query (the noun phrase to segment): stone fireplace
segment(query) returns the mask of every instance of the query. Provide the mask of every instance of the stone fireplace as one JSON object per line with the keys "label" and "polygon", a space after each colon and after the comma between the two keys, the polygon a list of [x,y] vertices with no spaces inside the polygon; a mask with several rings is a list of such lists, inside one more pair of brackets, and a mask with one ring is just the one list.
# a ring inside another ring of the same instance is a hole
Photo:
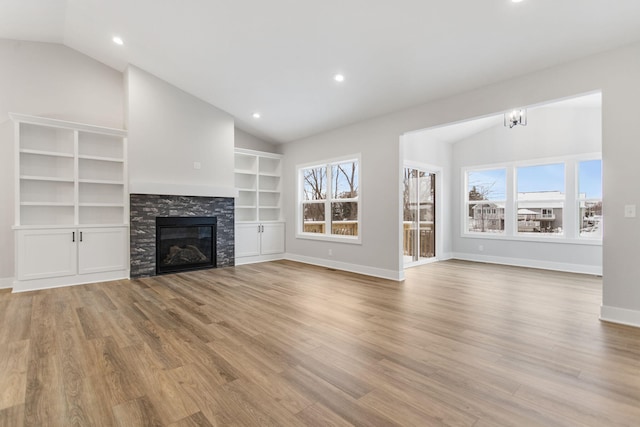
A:
{"label": "stone fireplace", "polygon": [[[173,268],[165,269],[161,266],[163,260],[177,260],[190,259],[201,268],[234,266],[234,199],[227,197],[208,197],[138,194],[130,194],[130,240],[131,278],[136,278],[155,275],[159,273],[169,272]],[[159,243],[156,232],[156,222],[164,224],[166,220],[157,218],[182,218],[183,223],[177,224],[177,228],[189,223],[189,219],[198,218],[197,222],[202,222],[202,218],[207,218],[215,224],[211,238],[215,239],[212,245],[212,254],[207,262],[202,257],[207,257],[205,245],[208,225],[197,227],[186,235],[183,243],[179,244],[171,241],[176,238],[175,233],[168,235],[166,253],[159,255],[156,249]],[[179,253],[180,249],[187,251]]]}

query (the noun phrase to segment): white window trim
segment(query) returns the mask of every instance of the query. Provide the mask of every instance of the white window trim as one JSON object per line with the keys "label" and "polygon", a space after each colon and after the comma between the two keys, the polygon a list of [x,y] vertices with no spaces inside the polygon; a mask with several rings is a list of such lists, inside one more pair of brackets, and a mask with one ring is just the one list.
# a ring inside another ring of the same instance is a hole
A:
{"label": "white window trim", "polygon": [[[585,201],[602,201],[602,199],[579,199],[579,192],[578,164],[583,161],[596,160],[603,160],[600,152],[566,156],[525,160],[473,166],[466,166],[461,168],[461,181],[462,185],[460,234],[461,238],[469,238],[554,243],[602,246],[602,237],[596,237],[580,236],[578,213],[579,209],[579,203]],[[518,232],[515,212],[517,211],[517,179],[516,174],[517,168],[561,163],[565,164],[565,196],[563,201],[563,234],[550,234],[542,233],[538,235],[530,233]],[[505,202],[505,227],[503,232],[492,233],[468,231],[467,226],[468,182],[468,171],[492,170],[496,169],[506,169],[506,201],[487,201],[490,202]]]}
{"label": "white window trim", "polygon": [[[354,244],[362,244],[362,170],[361,153],[349,155],[308,163],[296,165],[297,194],[296,203],[296,238],[303,239],[336,242]],[[346,162],[357,162],[358,168],[358,197],[346,199],[334,199],[331,186],[332,179],[330,166]],[[358,208],[357,220],[358,228],[358,236],[350,236],[329,234],[331,221],[331,202],[358,202]],[[327,167],[327,196],[326,200],[320,201],[304,201],[304,187],[302,183],[302,170],[318,167]],[[325,225],[325,234],[303,232],[302,205],[305,203],[325,203],[325,224],[329,224],[329,228]]]}

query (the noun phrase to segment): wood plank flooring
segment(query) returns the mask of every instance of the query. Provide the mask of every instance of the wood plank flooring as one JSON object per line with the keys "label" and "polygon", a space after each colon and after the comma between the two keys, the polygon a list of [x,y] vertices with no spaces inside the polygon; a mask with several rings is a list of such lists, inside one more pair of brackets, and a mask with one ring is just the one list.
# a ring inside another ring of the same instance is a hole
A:
{"label": "wood plank flooring", "polygon": [[640,330],[598,321],[602,281],[596,277],[456,261],[432,264],[408,270],[406,281],[399,283],[285,261],[16,294],[0,292],[0,426],[271,426],[584,426],[640,426]]}

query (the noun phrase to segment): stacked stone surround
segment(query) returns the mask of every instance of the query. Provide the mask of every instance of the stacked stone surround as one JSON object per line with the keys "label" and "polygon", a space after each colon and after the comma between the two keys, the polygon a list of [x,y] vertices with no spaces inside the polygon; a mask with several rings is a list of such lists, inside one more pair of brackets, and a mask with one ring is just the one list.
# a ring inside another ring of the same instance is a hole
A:
{"label": "stacked stone surround", "polygon": [[204,217],[215,216],[217,220],[217,234],[216,245],[217,267],[233,266],[235,260],[234,221],[234,199],[230,198],[135,194],[130,194],[130,274],[131,278],[136,278],[156,275],[156,217],[180,216],[185,217]]}

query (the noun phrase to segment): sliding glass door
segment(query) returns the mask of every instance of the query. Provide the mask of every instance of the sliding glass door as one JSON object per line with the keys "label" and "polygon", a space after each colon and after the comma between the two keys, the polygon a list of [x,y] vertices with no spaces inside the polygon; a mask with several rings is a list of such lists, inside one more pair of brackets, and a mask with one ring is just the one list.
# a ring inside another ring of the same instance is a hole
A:
{"label": "sliding glass door", "polygon": [[436,174],[428,171],[413,167],[405,167],[403,173],[404,182],[403,205],[403,258],[405,267],[436,257]]}

